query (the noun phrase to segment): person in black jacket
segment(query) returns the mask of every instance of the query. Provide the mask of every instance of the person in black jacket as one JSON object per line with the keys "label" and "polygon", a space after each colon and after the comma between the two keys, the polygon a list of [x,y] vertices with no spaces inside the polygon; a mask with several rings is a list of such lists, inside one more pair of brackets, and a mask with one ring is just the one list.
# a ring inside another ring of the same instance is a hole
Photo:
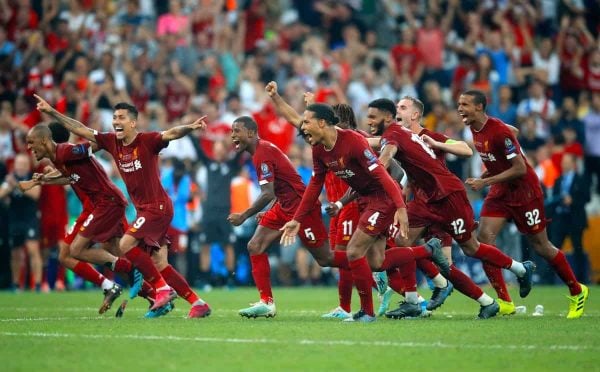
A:
{"label": "person in black jacket", "polygon": [[578,281],[584,283],[588,282],[585,257],[582,241],[583,233],[588,225],[587,216],[585,206],[590,200],[590,191],[589,186],[585,181],[584,176],[577,172],[577,160],[574,154],[564,153],[562,160],[562,175],[557,179],[551,192],[550,209],[552,212],[552,241],[557,247],[561,248],[566,238],[570,237],[573,247],[573,267]]}

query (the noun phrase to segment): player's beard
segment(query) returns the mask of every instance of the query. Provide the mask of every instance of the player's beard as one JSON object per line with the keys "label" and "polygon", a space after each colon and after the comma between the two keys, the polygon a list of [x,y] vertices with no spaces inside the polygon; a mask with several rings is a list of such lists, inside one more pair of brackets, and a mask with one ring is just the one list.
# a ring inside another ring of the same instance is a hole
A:
{"label": "player's beard", "polygon": [[377,124],[376,129],[376,133],[373,134],[377,136],[378,136],[382,135],[385,129],[384,119],[383,119]]}

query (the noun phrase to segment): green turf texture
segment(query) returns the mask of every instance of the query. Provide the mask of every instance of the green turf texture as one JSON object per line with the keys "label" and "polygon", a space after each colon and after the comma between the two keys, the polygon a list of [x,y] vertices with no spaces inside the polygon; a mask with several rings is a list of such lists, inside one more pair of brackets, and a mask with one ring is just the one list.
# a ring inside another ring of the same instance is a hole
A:
{"label": "green turf texture", "polygon": [[[371,324],[348,323],[319,317],[337,304],[336,288],[274,288],[278,313],[274,319],[244,319],[236,312],[258,298],[256,291],[247,287],[230,291],[216,290],[201,295],[212,305],[213,314],[207,319],[185,319],[190,306],[179,298],[172,313],[160,319],[143,319],[147,304],[142,299],[131,300],[122,319],[115,318],[114,314],[123,297],[102,317],[96,312],[101,302],[100,291],[41,294],[0,292],[0,358],[3,371],[203,371],[288,370],[449,371],[537,371],[600,370],[600,296],[600,287],[591,287],[584,317],[578,320],[566,320],[568,305],[565,287],[535,287],[527,299],[518,299],[517,288],[510,288],[517,305],[526,305],[528,313],[485,320],[475,320],[479,305],[455,291],[444,306],[436,311],[431,318],[414,320],[390,320],[382,318]],[[545,311],[542,317],[530,316],[536,304],[543,304]],[[354,293],[353,306],[358,307],[358,297]],[[423,290],[423,296],[429,296],[429,291]]]}

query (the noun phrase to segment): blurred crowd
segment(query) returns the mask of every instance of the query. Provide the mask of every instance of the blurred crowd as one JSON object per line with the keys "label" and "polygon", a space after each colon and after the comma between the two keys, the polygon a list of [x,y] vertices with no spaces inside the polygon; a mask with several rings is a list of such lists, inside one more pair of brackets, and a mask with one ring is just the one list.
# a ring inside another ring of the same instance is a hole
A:
{"label": "blurred crowd", "polygon": [[[397,99],[410,94],[425,102],[425,127],[469,142],[470,136],[456,112],[456,98],[465,89],[480,89],[488,95],[488,112],[517,127],[521,144],[548,193],[548,208],[555,221],[580,221],[576,223],[553,224],[549,235],[558,246],[570,235],[576,254],[585,255],[580,237],[587,226],[586,204],[598,197],[600,163],[600,1],[589,0],[219,0],[0,0],[0,180],[4,180],[0,213],[1,286],[48,288],[44,267],[69,221],[77,217],[81,207],[68,187],[44,186],[38,195],[28,195],[38,206],[39,232],[21,231],[13,210],[20,196],[14,182],[41,168],[27,154],[24,137],[30,127],[48,120],[35,110],[34,92],[43,97],[61,112],[101,131],[112,130],[112,107],[121,100],[133,103],[140,112],[138,127],[143,131],[160,130],[207,115],[208,129],[172,143],[162,154],[162,180],[176,207],[172,235],[176,237],[171,259],[196,285],[232,284],[248,280],[244,246],[254,230],[254,221],[233,230],[222,216],[246,209],[258,192],[249,158],[234,155],[228,135],[233,119],[248,114],[259,123],[259,134],[285,151],[307,181],[311,171],[310,150],[298,139],[294,128],[279,117],[263,87],[270,81],[277,81],[282,96],[300,113],[303,109],[303,92],[314,92],[316,102],[352,104],[359,123],[364,123],[367,103],[378,97]],[[273,247],[272,254],[280,284],[319,283],[326,277],[302,250]],[[447,158],[449,168],[463,179],[483,172],[478,156],[469,159]],[[116,184],[125,189],[112,160],[100,152],[98,156]],[[64,287],[65,279],[61,270],[55,270],[51,286]],[[584,266],[576,273],[584,283],[588,274]],[[482,195],[472,195],[475,205]],[[13,261],[12,275],[7,262]]]}

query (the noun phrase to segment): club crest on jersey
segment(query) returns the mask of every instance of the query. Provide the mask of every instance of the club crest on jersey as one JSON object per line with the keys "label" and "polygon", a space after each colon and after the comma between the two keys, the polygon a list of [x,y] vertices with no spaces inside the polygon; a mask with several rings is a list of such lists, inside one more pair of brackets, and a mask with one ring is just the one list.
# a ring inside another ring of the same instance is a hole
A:
{"label": "club crest on jersey", "polygon": [[74,173],[70,175],[69,178],[70,183],[73,184],[79,181],[80,180],[80,176],[78,174]]}
{"label": "club crest on jersey", "polygon": [[369,164],[372,164],[376,162],[377,160],[377,158],[369,149],[365,149],[364,154],[367,159]]}
{"label": "club crest on jersey", "polygon": [[267,164],[266,163],[262,163],[261,166],[260,166],[263,177],[265,177],[266,178],[271,176],[271,173],[269,168]]}

